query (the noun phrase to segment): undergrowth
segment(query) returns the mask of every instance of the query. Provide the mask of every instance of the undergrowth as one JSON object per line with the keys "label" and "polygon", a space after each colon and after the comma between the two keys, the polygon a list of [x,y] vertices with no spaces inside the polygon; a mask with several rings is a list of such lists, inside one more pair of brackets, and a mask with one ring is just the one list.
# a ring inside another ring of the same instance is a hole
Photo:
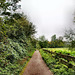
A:
{"label": "undergrowth", "polygon": [[[18,42],[20,41],[15,40],[7,39],[7,43],[0,42],[0,75],[19,75],[19,74],[25,65],[26,63],[32,55],[32,54],[28,52],[32,52],[35,50],[32,46],[28,46],[31,47],[27,49],[27,46],[31,43],[27,43],[26,41],[26,44],[22,43]],[[29,55],[29,57],[25,62],[24,64],[20,64],[20,61],[26,58],[27,57],[28,57]]]}
{"label": "undergrowth", "polygon": [[30,59],[32,56],[34,52],[34,49],[33,51],[28,53],[28,55],[29,57],[23,65],[23,68],[19,75],[23,75],[24,72],[27,65],[30,60]]}
{"label": "undergrowth", "polygon": [[43,59],[47,65],[53,73],[55,75],[75,75],[75,70],[74,70],[70,68],[67,68],[69,67],[59,62],[59,60],[54,58],[53,56],[52,58],[52,54],[46,52],[41,49],[40,48],[40,52],[41,54]]}

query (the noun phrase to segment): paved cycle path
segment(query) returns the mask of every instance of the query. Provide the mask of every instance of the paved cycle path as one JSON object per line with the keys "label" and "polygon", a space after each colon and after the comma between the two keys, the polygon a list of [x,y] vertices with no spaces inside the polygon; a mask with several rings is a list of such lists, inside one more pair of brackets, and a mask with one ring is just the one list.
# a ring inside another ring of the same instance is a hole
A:
{"label": "paved cycle path", "polygon": [[47,66],[43,60],[41,56],[39,51],[37,51],[39,50],[35,51],[31,59],[26,67],[24,72],[23,75],[54,75],[52,73]]}

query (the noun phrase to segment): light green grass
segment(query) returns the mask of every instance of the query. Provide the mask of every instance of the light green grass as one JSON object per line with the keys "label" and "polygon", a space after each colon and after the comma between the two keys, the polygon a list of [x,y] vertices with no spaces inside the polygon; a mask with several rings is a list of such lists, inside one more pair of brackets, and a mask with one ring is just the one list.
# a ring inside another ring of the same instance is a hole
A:
{"label": "light green grass", "polygon": [[75,56],[75,51],[72,51],[67,48],[43,48],[45,49],[53,52],[65,54],[68,54],[72,56]]}
{"label": "light green grass", "polygon": [[[53,73],[53,75],[75,75],[75,69],[70,68],[69,69],[67,65],[63,64],[58,60],[60,59],[56,59],[56,58],[52,56],[52,54],[45,51],[42,50],[44,49],[41,49],[39,50],[43,59],[49,68]],[[71,63],[72,63],[72,62],[71,61]]]}

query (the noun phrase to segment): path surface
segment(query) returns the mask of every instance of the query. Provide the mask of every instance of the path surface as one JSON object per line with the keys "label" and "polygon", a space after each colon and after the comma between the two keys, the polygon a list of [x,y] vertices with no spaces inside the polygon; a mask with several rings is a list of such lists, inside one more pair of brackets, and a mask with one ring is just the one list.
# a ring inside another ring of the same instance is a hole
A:
{"label": "path surface", "polygon": [[39,51],[37,51],[39,50],[35,51],[32,57],[25,70],[23,74],[24,75],[53,75],[50,71],[48,67],[46,65],[41,56]]}

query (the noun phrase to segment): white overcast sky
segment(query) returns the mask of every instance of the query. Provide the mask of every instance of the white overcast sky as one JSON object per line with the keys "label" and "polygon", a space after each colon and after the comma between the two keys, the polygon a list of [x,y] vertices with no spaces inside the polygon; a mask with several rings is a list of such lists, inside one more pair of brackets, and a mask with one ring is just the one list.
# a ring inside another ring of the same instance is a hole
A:
{"label": "white overcast sky", "polygon": [[55,34],[56,34],[58,38],[58,36],[63,36],[64,34],[65,27],[66,28],[72,25],[73,25],[73,16],[75,9],[75,0],[22,0],[20,4],[21,4],[22,11],[26,14],[24,15],[27,15],[30,21],[33,22],[34,25],[36,25],[36,31],[37,29],[36,37],[38,37],[42,35],[46,35],[45,36],[49,41],[51,37],[51,36]]}

